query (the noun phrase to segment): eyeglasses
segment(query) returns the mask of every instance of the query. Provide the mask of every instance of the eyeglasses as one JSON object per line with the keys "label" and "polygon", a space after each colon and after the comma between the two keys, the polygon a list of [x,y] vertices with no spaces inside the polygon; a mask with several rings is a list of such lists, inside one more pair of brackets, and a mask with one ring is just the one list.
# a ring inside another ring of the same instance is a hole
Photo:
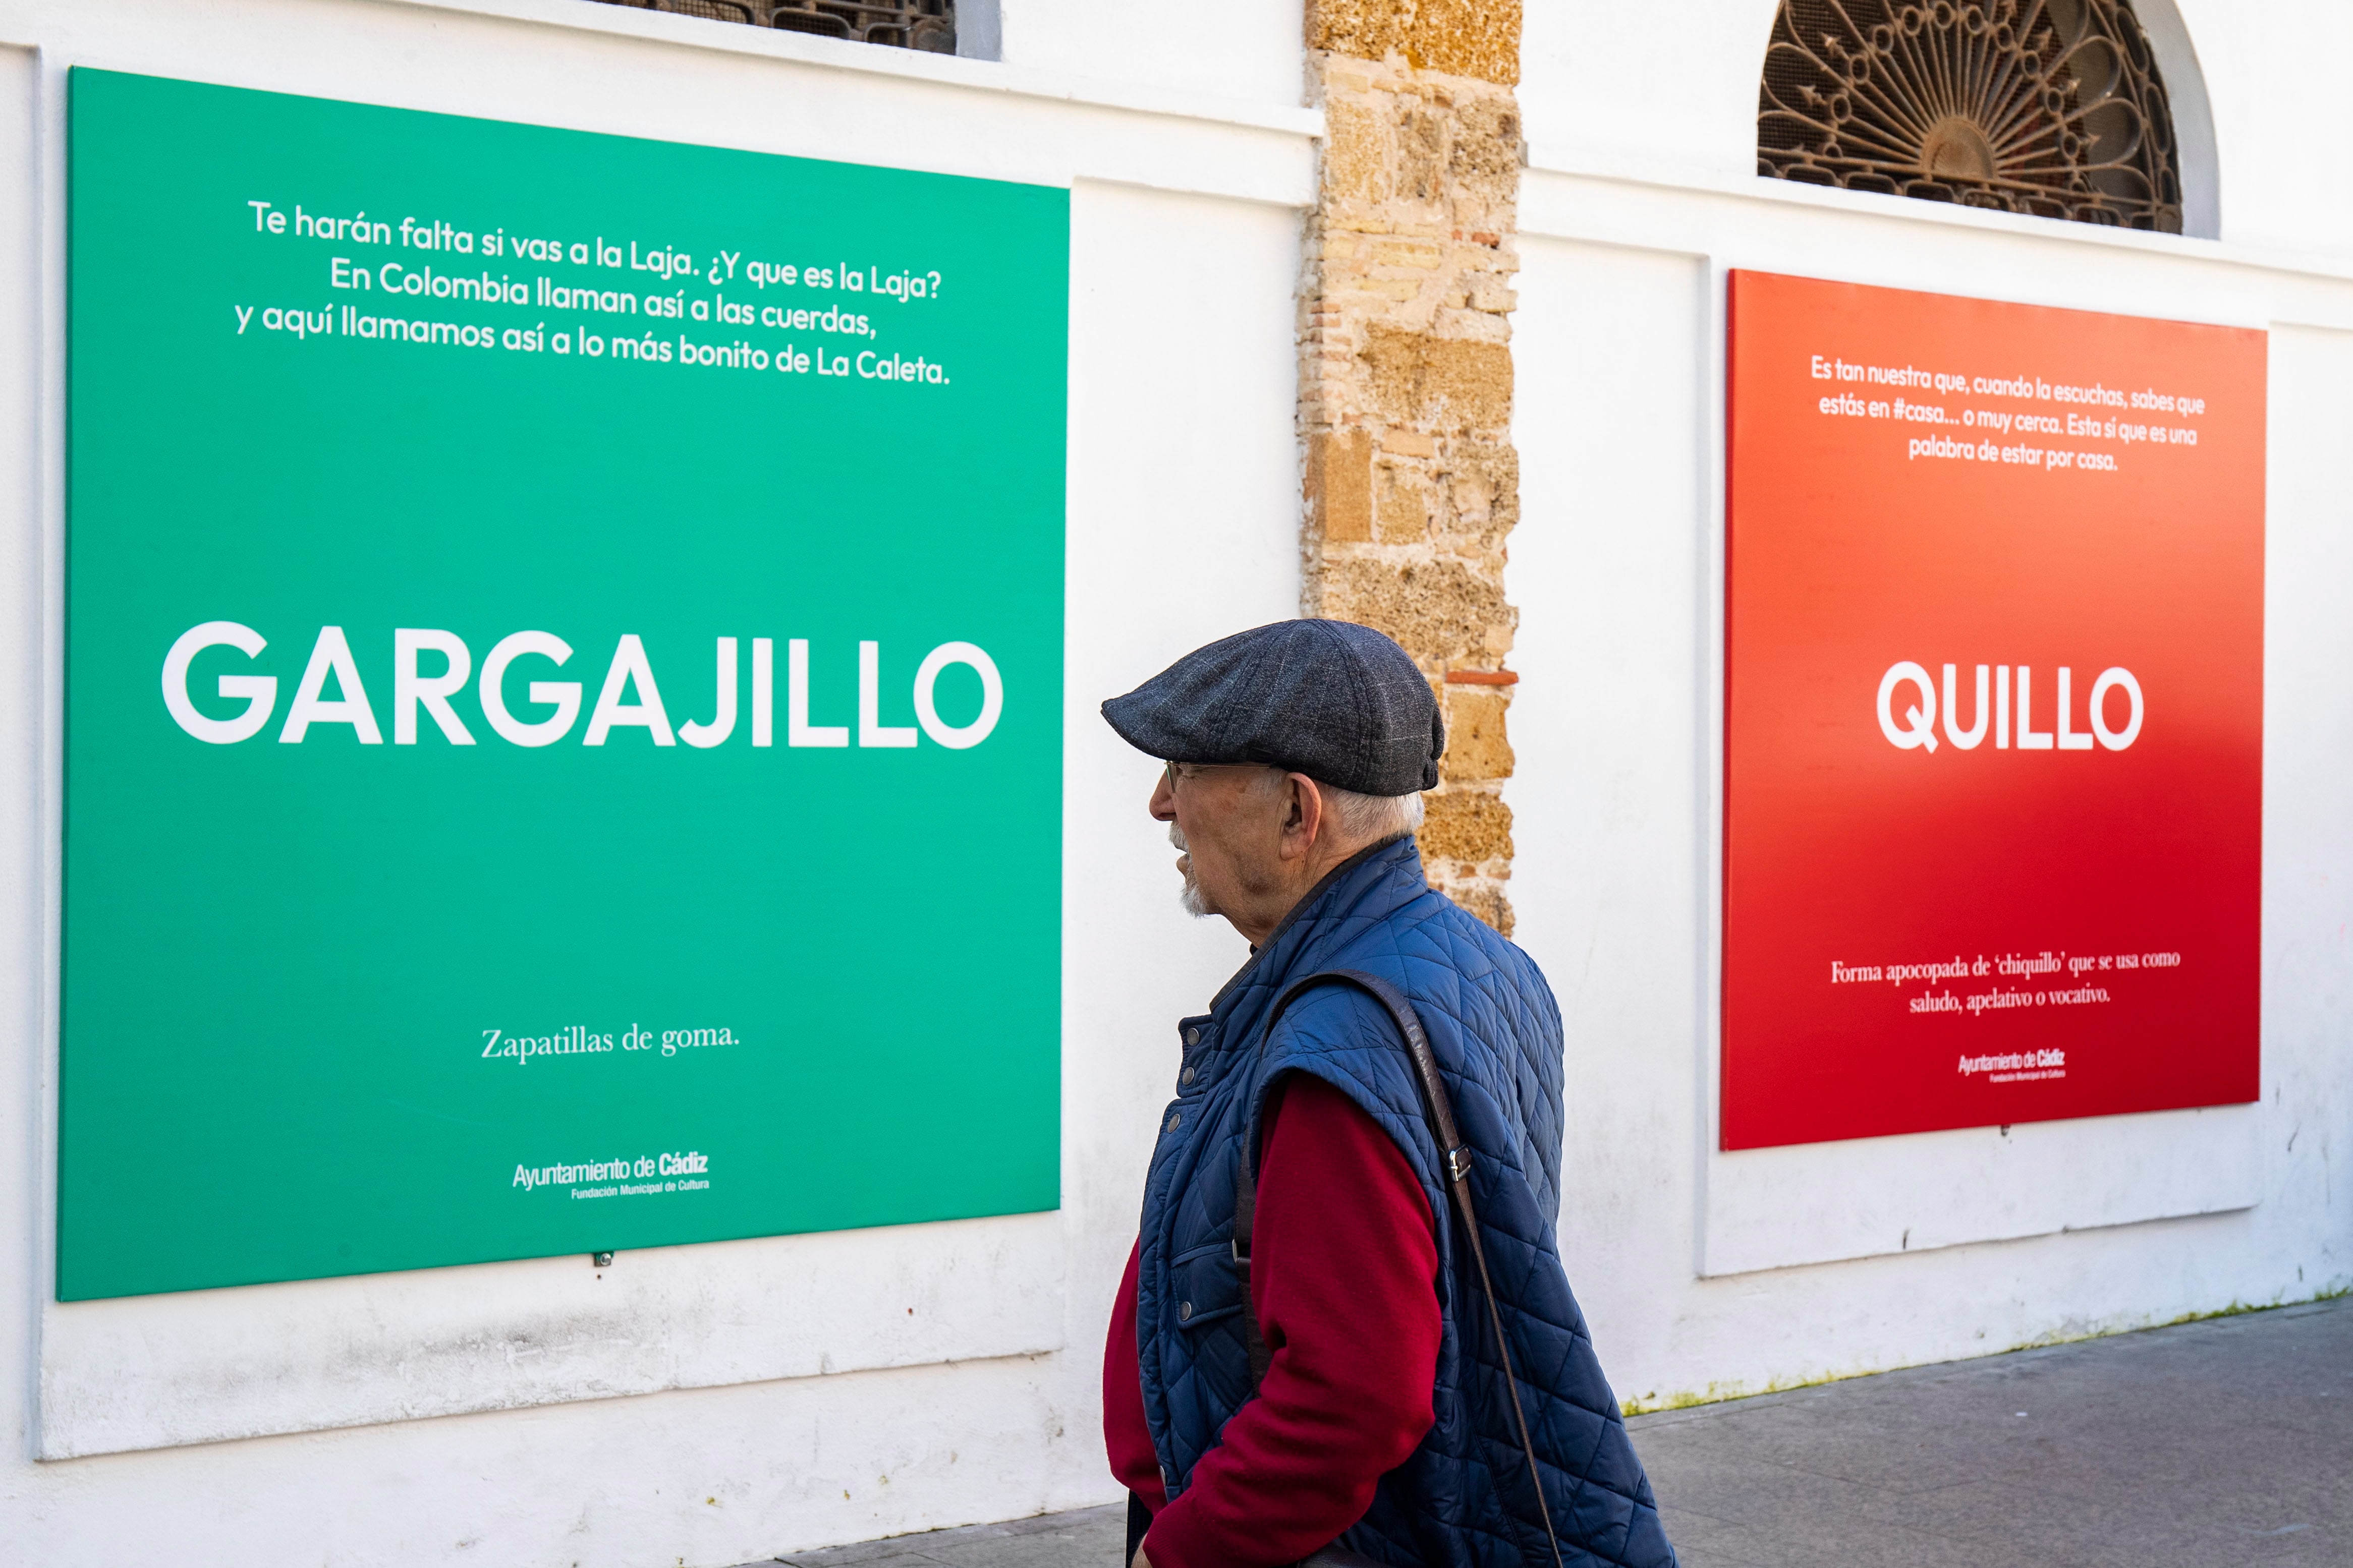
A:
{"label": "eyeglasses", "polygon": [[1164,762],[1164,773],[1170,794],[1176,794],[1179,780],[1197,780],[1208,773],[1252,764],[1207,764],[1172,761]]}

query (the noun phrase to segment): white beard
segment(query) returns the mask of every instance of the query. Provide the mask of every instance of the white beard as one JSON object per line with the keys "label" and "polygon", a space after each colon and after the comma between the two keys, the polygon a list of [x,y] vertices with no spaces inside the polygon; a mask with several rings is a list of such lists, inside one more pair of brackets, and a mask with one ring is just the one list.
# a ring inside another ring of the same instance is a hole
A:
{"label": "white beard", "polygon": [[1189,914],[1197,918],[1206,918],[1214,912],[1208,904],[1196,877],[1184,834],[1173,820],[1169,826],[1170,843],[1185,855],[1178,864],[1184,881],[1179,897],[1180,905]]}

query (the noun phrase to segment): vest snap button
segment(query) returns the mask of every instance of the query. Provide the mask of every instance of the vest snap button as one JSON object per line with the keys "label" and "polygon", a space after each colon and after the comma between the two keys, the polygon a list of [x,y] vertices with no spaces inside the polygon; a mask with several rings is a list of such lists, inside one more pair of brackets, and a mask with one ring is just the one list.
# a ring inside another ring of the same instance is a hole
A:
{"label": "vest snap button", "polygon": [[1187,1046],[1198,1045],[1200,1032],[1197,1027],[1186,1030],[1185,1041]]}
{"label": "vest snap button", "polygon": [[1181,1121],[1182,1115],[1181,1111],[1171,1112],[1166,1126],[1166,1131],[1173,1131],[1177,1129]]}
{"label": "vest snap button", "polygon": [[1179,1304],[1178,1314],[1180,1321],[1189,1321],[1193,1311],[1193,1305],[1188,1300]]}
{"label": "vest snap button", "polygon": [[1189,1085],[1198,1078],[1196,1069],[1188,1067],[1183,1069],[1180,1075],[1180,1083]]}

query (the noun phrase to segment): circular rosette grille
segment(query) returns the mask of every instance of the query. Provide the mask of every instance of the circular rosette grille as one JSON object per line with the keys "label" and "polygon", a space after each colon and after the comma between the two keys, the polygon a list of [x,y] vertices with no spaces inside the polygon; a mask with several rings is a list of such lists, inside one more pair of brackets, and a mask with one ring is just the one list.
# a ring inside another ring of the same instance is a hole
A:
{"label": "circular rosette grille", "polygon": [[2169,105],[2144,31],[2125,0],[1989,0],[1982,4],[1892,5],[1885,0],[1781,0],[1759,89],[1758,173],[1773,177],[2113,226],[2179,233],[2181,205]]}

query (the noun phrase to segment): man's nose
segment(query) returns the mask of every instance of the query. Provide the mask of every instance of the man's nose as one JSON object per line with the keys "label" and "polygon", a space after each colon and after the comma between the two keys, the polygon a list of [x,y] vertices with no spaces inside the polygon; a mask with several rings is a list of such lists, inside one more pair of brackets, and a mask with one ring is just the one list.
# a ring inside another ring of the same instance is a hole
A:
{"label": "man's nose", "polygon": [[1165,772],[1156,779],[1146,807],[1153,819],[1172,823],[1176,817],[1176,803],[1174,792]]}

